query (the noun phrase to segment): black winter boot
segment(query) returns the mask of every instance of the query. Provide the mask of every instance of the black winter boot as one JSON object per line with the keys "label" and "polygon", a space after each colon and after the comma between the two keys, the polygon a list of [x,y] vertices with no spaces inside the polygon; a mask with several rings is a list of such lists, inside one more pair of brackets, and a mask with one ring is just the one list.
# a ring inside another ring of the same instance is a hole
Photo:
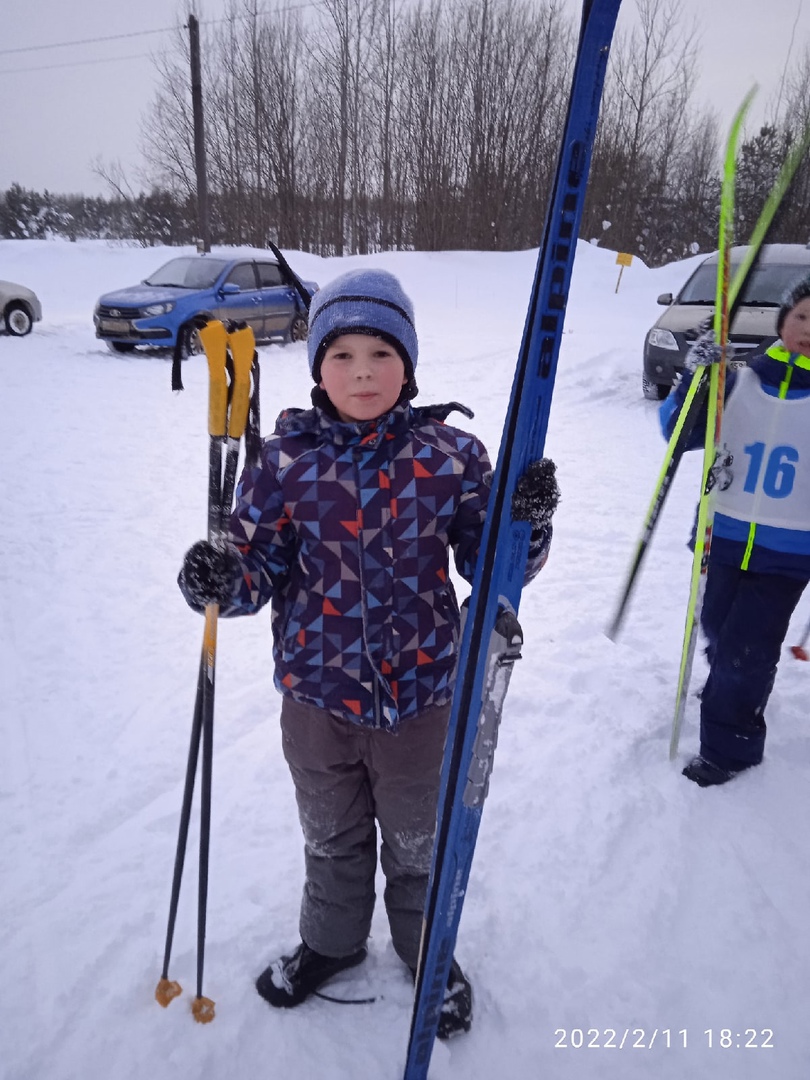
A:
{"label": "black winter boot", "polygon": [[[469,1031],[472,1023],[472,990],[471,985],[454,957],[451,965],[437,1029],[437,1038],[445,1040]],[[416,969],[411,969],[412,978],[416,979]]]}
{"label": "black winter boot", "polygon": [[726,783],[737,775],[739,770],[729,770],[723,769],[697,754],[682,771],[682,775],[702,787],[714,786]]}
{"label": "black winter boot", "polygon": [[472,1023],[472,990],[471,985],[455,959],[453,959],[437,1029],[437,1039],[445,1040],[469,1031]]}
{"label": "black winter boot", "polygon": [[328,957],[314,951],[302,942],[291,956],[285,956],[272,963],[256,980],[256,988],[261,997],[274,1007],[289,1008],[299,1005],[330,979],[342,971],[360,964],[366,958],[367,952],[365,947],[348,956],[336,958]]}

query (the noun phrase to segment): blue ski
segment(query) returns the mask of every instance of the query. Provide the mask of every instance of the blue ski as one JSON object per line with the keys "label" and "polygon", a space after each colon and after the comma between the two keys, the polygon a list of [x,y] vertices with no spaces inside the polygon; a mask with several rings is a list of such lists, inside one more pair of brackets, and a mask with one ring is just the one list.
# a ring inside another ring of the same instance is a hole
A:
{"label": "blue ski", "polygon": [[426,1078],[453,954],[493,758],[500,714],[512,664],[519,654],[521,636],[517,616],[531,531],[529,523],[511,521],[510,504],[517,479],[543,452],[566,306],[610,46],[621,0],[585,0],[567,115],[509,407],[507,413],[477,568],[462,640],[456,686],[442,772],[437,832],[425,910],[421,951],[404,1080],[422,1080]]}

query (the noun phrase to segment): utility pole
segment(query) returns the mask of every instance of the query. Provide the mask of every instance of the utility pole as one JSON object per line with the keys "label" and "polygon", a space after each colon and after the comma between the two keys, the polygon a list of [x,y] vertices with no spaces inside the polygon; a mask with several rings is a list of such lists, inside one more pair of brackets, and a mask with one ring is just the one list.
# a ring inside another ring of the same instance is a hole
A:
{"label": "utility pole", "polygon": [[188,27],[190,38],[190,55],[195,164],[197,187],[197,210],[199,233],[198,247],[200,244],[203,252],[210,252],[210,238],[207,177],[204,130],[199,34],[199,23],[195,15],[189,15]]}

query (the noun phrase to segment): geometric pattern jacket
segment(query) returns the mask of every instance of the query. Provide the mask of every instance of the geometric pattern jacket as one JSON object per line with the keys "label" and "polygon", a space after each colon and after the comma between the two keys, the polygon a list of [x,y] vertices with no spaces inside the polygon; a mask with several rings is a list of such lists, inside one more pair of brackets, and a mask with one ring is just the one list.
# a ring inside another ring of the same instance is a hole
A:
{"label": "geometric pattern jacket", "polygon": [[[225,617],[255,613],[271,601],[275,683],[281,693],[360,724],[394,731],[401,720],[451,699],[459,636],[459,608],[449,574],[449,550],[462,577],[472,581],[489,494],[490,462],[478,438],[442,422],[454,406],[415,408],[405,402],[374,422],[346,423],[332,418],[321,409],[289,410],[279,417],[275,433],[263,442],[260,464],[243,472],[229,526],[229,538],[240,561],[241,574],[220,614]],[[529,581],[544,563],[551,534],[533,538],[525,577]]]}

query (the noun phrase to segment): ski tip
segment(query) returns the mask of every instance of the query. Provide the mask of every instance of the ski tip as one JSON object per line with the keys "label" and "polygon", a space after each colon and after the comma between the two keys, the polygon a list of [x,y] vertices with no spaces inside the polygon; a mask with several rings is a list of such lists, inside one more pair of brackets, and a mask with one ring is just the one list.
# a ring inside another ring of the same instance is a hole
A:
{"label": "ski tip", "polygon": [[750,106],[759,89],[758,83],[754,83],[748,91],[742,101],[737,112],[737,117],[743,117]]}
{"label": "ski tip", "polygon": [[807,652],[801,645],[791,646],[791,651],[793,655],[797,660],[806,661],[810,659]]}

